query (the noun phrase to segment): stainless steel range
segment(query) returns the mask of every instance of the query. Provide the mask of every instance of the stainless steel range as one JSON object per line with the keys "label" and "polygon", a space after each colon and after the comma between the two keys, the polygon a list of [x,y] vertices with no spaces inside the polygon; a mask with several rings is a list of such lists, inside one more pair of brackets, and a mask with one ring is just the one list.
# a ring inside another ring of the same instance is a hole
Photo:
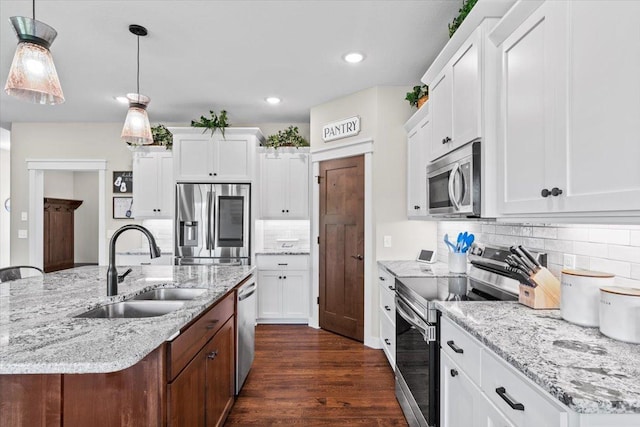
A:
{"label": "stainless steel range", "polygon": [[[396,395],[410,426],[439,426],[439,355],[440,349],[439,312],[435,309],[434,301],[518,301],[519,282],[509,268],[506,258],[511,253],[509,248],[486,246],[474,244],[469,255],[471,266],[467,275],[455,277],[428,277],[396,279]],[[546,265],[546,254],[533,253],[542,265]]]}

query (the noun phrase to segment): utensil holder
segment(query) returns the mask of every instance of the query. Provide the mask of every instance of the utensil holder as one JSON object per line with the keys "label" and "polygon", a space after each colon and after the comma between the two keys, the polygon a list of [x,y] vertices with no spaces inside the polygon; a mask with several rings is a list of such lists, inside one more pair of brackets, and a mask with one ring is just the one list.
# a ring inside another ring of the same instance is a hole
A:
{"label": "utensil holder", "polygon": [[448,257],[448,268],[450,273],[467,273],[467,258],[466,253],[456,252],[449,252]]}
{"label": "utensil holder", "polygon": [[559,309],[560,305],[560,282],[547,268],[543,267],[529,278],[537,287],[520,284],[519,291],[519,303],[535,309]]}

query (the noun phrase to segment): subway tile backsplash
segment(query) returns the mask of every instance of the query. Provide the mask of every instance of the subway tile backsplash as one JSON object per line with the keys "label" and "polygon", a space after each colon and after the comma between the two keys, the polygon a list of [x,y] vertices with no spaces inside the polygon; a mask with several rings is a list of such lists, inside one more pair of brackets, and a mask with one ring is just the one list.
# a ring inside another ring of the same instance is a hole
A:
{"label": "subway tile backsplash", "polygon": [[278,244],[277,239],[298,239],[297,245],[297,249],[309,250],[310,246],[310,221],[306,220],[264,220],[262,221],[256,221],[256,245],[258,250],[263,249],[278,249]]}
{"label": "subway tile backsplash", "polygon": [[522,245],[533,250],[546,252],[548,256],[549,268],[558,278],[562,269],[564,254],[576,254],[576,268],[609,272],[616,275],[616,284],[640,288],[640,225],[608,225],[596,224],[592,225],[578,224],[535,224],[531,223],[515,224],[499,224],[487,222],[467,221],[441,221],[438,225],[438,261],[447,262],[447,248],[443,241],[446,232],[454,243],[459,232],[467,231],[474,233],[476,242],[503,246]]}

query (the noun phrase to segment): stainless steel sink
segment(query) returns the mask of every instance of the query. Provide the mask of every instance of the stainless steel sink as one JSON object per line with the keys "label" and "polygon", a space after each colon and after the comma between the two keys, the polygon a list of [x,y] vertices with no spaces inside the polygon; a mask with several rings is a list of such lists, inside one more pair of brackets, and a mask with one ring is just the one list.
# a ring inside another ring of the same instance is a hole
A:
{"label": "stainless steel sink", "polygon": [[132,298],[134,300],[191,300],[196,298],[207,292],[207,289],[197,288],[160,288],[145,292]]}
{"label": "stainless steel sink", "polygon": [[183,301],[125,301],[106,305],[94,309],[76,316],[76,318],[136,318],[155,317],[165,315],[182,307],[186,303]]}

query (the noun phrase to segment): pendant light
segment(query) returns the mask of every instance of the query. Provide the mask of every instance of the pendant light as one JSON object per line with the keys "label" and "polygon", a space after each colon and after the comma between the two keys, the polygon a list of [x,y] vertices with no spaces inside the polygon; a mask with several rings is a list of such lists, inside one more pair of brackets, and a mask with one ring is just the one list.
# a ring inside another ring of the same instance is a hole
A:
{"label": "pendant light", "polygon": [[147,30],[142,26],[133,24],[129,26],[129,31],[133,34],[137,36],[137,89],[136,93],[130,93],[126,95],[129,101],[129,107],[122,132],[121,137],[125,142],[136,145],[148,145],[153,143],[153,139],[148,116],[146,109],[151,99],[144,95],[140,94],[140,37],[144,37],[148,34]]}
{"label": "pendant light", "polygon": [[52,105],[59,104],[65,101],[51,53],[49,49],[57,35],[56,30],[42,22],[35,20],[35,0],[33,0],[33,18],[17,16],[9,18],[12,24],[18,40],[18,44],[9,73],[5,87],[5,92],[10,95],[22,100],[38,104],[47,104]]}

